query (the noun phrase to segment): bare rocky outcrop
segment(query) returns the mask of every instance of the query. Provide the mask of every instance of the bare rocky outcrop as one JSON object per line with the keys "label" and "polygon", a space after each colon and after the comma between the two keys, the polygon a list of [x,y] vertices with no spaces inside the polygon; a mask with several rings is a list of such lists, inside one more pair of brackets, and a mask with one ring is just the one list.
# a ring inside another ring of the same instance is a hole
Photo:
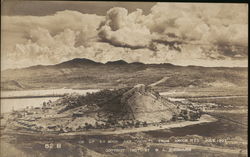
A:
{"label": "bare rocky outcrop", "polygon": [[167,121],[171,120],[173,116],[174,115],[178,114],[180,112],[176,105],[161,97],[158,93],[154,91],[149,87],[142,84],[140,84],[135,86],[131,89],[123,94],[121,98],[121,103],[125,105],[128,110],[129,108],[128,114],[134,119],[140,121],[154,122]]}
{"label": "bare rocky outcrop", "polygon": [[112,121],[121,120],[133,120],[143,122],[151,123],[155,123],[165,121],[170,121],[174,115],[179,115],[180,111],[176,105],[164,98],[160,96],[158,92],[154,91],[150,86],[146,86],[143,84],[139,84],[131,88],[130,88],[119,95],[111,99],[103,105],[104,107],[99,111],[100,119],[111,119]]}

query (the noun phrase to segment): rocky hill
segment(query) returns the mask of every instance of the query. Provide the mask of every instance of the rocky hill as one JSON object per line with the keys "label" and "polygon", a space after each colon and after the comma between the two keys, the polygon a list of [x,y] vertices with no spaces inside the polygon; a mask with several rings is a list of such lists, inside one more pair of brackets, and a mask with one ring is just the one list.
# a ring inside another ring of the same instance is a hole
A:
{"label": "rocky hill", "polygon": [[[125,88],[114,90],[103,90],[99,92],[85,95],[74,94],[68,95],[53,102],[44,103],[41,108],[33,108],[26,110],[13,112],[11,117],[17,119],[9,126],[16,126],[35,131],[48,131],[61,132],[82,131],[90,129],[104,129],[117,128],[140,127],[150,125],[150,124],[165,123],[178,120],[178,117],[182,117],[182,120],[195,120],[200,117],[199,112],[194,110],[187,110],[183,115],[183,107],[181,110],[178,105],[173,103],[162,97],[150,87],[142,84],[139,84],[133,87]],[[196,114],[191,119],[190,114]]]}
{"label": "rocky hill", "polygon": [[156,92],[150,87],[140,84],[135,86],[130,88],[125,88],[114,90],[102,90],[102,91],[84,96],[80,95],[75,95],[67,96],[57,101],[56,105],[61,107],[57,114],[62,114],[69,113],[73,115],[72,112],[77,113],[82,113],[86,115],[86,113],[95,112],[94,116],[97,121],[114,121],[133,120],[142,122],[146,121],[151,123],[153,122],[170,121],[173,117],[173,115],[178,115],[180,112],[176,105],[161,97],[158,92]]}
{"label": "rocky hill", "polygon": [[[164,98],[160,96],[158,92],[156,92],[149,87],[142,84],[139,84],[131,88],[126,88],[110,91],[111,90],[106,90],[85,96],[71,97],[67,101],[63,101],[56,105],[65,105],[65,107],[61,109],[58,113],[68,112],[68,113],[74,109],[74,112],[79,112],[77,113],[83,112],[81,106],[87,106],[87,108],[97,105],[99,109],[95,110],[97,114],[98,120],[103,121],[114,121],[133,120],[143,122],[145,121],[151,123],[155,122],[155,123],[163,121],[170,121],[174,115],[178,115],[180,112],[176,105],[170,102]],[[86,107],[84,111],[86,113]]]}
{"label": "rocky hill", "polygon": [[152,123],[153,122],[168,121],[172,119],[173,115],[177,115],[180,111],[178,110],[176,105],[172,103],[161,97],[158,93],[154,91],[149,87],[146,86],[142,84],[139,84],[126,91],[119,96],[115,98],[116,103],[112,103],[108,102],[107,103],[103,105],[103,107],[101,111],[102,115],[106,115],[104,113],[108,114],[108,117],[112,118],[113,120],[116,119],[120,120],[127,119],[135,120],[139,121],[144,122],[144,121]]}

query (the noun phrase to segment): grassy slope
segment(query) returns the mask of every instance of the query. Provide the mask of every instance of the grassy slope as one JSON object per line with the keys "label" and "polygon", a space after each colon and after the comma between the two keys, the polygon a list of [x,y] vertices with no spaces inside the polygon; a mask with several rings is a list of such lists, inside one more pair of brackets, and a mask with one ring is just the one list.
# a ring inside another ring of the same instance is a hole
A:
{"label": "grassy slope", "polygon": [[118,88],[132,86],[141,83],[147,85],[154,83],[165,77],[169,77],[168,79],[160,83],[155,87],[160,89],[182,87],[195,87],[224,86],[226,85],[247,87],[247,68],[217,68],[195,67],[185,67],[169,65],[158,65],[128,64],[114,65],[96,64],[92,65],[86,64],[88,65],[74,66],[41,66],[22,69],[3,71],[1,79],[1,88],[4,90],[13,90],[34,89],[61,88],[65,87],[72,88]]}

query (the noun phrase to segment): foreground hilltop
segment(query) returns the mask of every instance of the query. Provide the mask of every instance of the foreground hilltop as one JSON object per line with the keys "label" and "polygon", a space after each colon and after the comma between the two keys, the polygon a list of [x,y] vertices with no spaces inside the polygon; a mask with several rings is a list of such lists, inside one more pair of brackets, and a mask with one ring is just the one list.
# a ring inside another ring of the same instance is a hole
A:
{"label": "foreground hilltop", "polygon": [[34,131],[70,132],[81,131],[85,131],[89,129],[102,129],[119,128],[138,127],[161,123],[167,123],[178,120],[196,120],[201,116],[199,111],[194,109],[192,110],[171,102],[165,99],[149,87],[142,84],[140,84],[133,87],[124,88],[115,90],[103,90],[99,92],[85,95],[71,94],[57,100],[58,101],[52,102],[44,103],[42,108],[32,108],[28,110],[12,112],[12,115],[15,120],[13,126]]}
{"label": "foreground hilltop", "polygon": [[121,96],[115,98],[117,103],[118,104],[106,103],[101,111],[101,113],[111,114],[108,116],[114,119],[128,119],[137,120],[142,122],[144,121],[149,122],[153,122],[168,121],[172,119],[173,115],[179,114],[180,111],[175,104],[172,103],[161,97],[157,92],[153,91],[150,87],[146,87],[146,86],[142,84],[139,84],[121,94]]}

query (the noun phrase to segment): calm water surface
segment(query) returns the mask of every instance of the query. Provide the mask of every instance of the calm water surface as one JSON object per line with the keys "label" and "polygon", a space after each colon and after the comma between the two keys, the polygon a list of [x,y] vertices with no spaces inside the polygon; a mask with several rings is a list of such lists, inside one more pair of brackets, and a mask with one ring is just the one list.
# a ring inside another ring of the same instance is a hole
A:
{"label": "calm water surface", "polygon": [[[37,107],[41,106],[43,102],[45,102],[50,101],[48,100],[54,101],[58,99],[58,97],[44,97],[40,98],[27,98],[5,99],[1,99],[1,113],[4,113],[12,111],[14,108],[14,110],[25,109],[23,108],[34,106],[32,107]],[[50,90],[37,90],[17,91],[1,91],[1,96],[4,97],[8,97],[27,96],[35,96],[54,95],[70,93],[74,93],[85,94],[88,92],[90,93],[99,91],[100,90],[96,89],[78,90],[70,89],[54,89]]]}

